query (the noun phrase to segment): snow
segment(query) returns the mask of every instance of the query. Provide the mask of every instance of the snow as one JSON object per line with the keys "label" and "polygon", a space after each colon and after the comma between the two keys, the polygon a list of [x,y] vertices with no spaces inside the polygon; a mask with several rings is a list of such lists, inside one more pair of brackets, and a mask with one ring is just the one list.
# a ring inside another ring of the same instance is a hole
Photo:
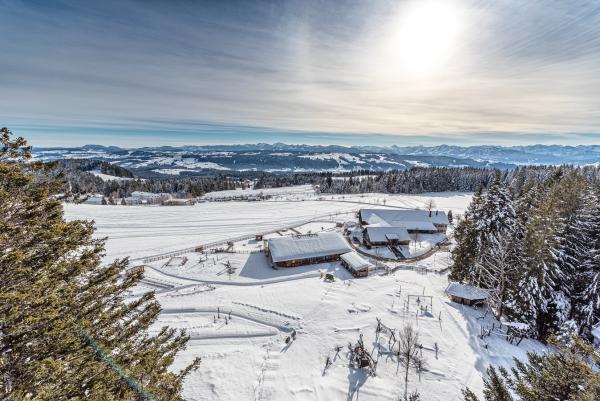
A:
{"label": "snow", "polygon": [[428,163],[420,161],[412,160],[406,160],[406,162],[416,167],[429,167],[432,166]]}
{"label": "snow", "polygon": [[[287,189],[298,193],[283,195],[269,201],[247,202],[240,201],[199,203],[193,206],[183,208],[178,206],[152,206],[136,205],[132,206],[108,205],[65,204],[66,219],[94,219],[98,237],[108,237],[105,261],[128,256],[134,258],[191,247],[204,243],[277,229],[283,229],[316,220],[313,231],[320,230],[322,221],[337,219],[341,221],[355,220],[354,213],[361,207],[377,205],[385,200],[387,205],[410,208],[422,207],[433,197],[440,210],[452,210],[456,214],[463,214],[473,194],[456,192],[413,195],[366,194],[329,196],[319,201],[310,186],[303,186],[307,192],[302,193],[300,187],[291,187]],[[424,241],[427,235],[420,235],[419,240]],[[273,188],[282,192],[286,188]]]}
{"label": "snow", "polygon": [[[171,170],[177,170],[181,171],[191,169],[205,169],[228,170],[230,169],[228,168],[213,162],[202,162],[196,161],[196,158],[184,158],[180,155],[172,157],[160,157],[152,158],[143,162],[135,163],[136,168],[156,165],[159,166],[174,166],[174,169],[168,168],[160,169],[159,173],[168,174],[166,171]],[[177,169],[177,167],[183,167],[183,169]],[[126,163],[121,164],[126,166]]]}
{"label": "snow", "polygon": [[598,325],[594,326],[591,332],[592,336],[597,339],[600,340],[600,324],[596,324]]}
{"label": "snow", "polygon": [[97,205],[101,205],[104,199],[104,196],[101,194],[92,194],[91,196],[90,194],[84,202],[86,204]]}
{"label": "snow", "polygon": [[352,162],[359,164],[364,164],[365,162],[358,157],[347,153],[317,153],[319,154],[306,155],[302,155],[298,157],[305,158],[313,160],[334,160],[340,165],[347,165]]}
{"label": "snow", "polygon": [[[376,317],[389,327],[399,329],[410,323],[419,333],[427,366],[420,378],[413,369],[409,373],[409,391],[419,389],[423,399],[432,401],[461,400],[461,389],[467,386],[479,393],[482,388],[482,378],[489,364],[511,367],[513,355],[524,359],[527,351],[541,352],[545,348],[537,342],[526,339],[518,346],[509,344],[500,333],[480,339],[481,328],[496,323],[490,313],[484,317],[484,311],[451,302],[444,292],[448,282],[445,275],[426,272],[444,270],[450,262],[448,252],[439,252],[414,264],[393,264],[402,267],[390,275],[375,275],[355,280],[338,262],[276,270],[270,267],[259,242],[252,237],[235,241],[231,253],[187,253],[177,256],[188,259],[185,264],[169,263],[169,258],[147,263],[143,282],[129,295],[133,297],[153,289],[164,310],[152,330],[165,325],[186,329],[191,339],[186,349],[176,357],[174,369],[179,370],[196,357],[203,358],[200,368],[189,375],[184,384],[184,396],[187,401],[288,400],[395,400],[403,393],[402,372],[394,355],[386,353],[387,339],[384,335],[377,343],[375,335]],[[332,231],[336,222],[356,220],[355,212],[366,204],[386,204],[412,208],[424,205],[433,196],[440,209],[462,213],[470,200],[471,194],[449,193],[413,196],[375,194],[331,197],[320,201],[308,194],[303,200],[292,200],[296,195],[276,201],[244,202],[206,202],[186,208],[163,206],[103,206],[66,204],[67,218],[94,218],[99,237],[108,236],[106,261],[118,256],[145,256],[263,231],[279,229],[286,232]],[[357,341],[361,333],[368,349],[379,362],[375,378],[348,367],[346,344]],[[432,295],[432,310],[422,311],[410,295]],[[325,282],[320,277],[325,270],[335,276],[335,282]],[[297,333],[297,339],[289,344],[284,341],[294,329]],[[231,275],[225,272],[225,262],[236,268]],[[329,356],[334,364],[324,371],[325,359]],[[335,346],[343,346],[342,351],[336,356]],[[276,231],[266,237],[282,237]],[[439,348],[437,357],[434,351],[436,342]]]}
{"label": "snow", "polygon": [[91,171],[91,173],[97,177],[101,178],[104,181],[129,181],[135,179],[133,178],[125,177],[121,177],[105,174],[97,170]]}
{"label": "snow", "polygon": [[[336,282],[325,283],[317,276],[297,280],[250,286],[219,285],[214,290],[173,297],[167,292],[158,295],[164,311],[156,327],[166,324],[187,329],[191,339],[188,347],[175,362],[178,370],[198,355],[203,361],[201,367],[190,375],[184,384],[184,396],[189,401],[262,399],[267,400],[395,400],[402,392],[402,372],[393,356],[385,353],[388,338],[380,337],[381,354],[375,338],[376,317],[380,317],[385,325],[398,329],[409,322],[419,333],[427,368],[420,377],[411,369],[409,376],[409,389],[419,389],[424,400],[461,400],[460,390],[466,385],[478,392],[482,386],[481,378],[488,364],[510,366],[512,356],[524,357],[527,350],[540,351],[544,348],[536,341],[524,340],[519,347],[510,344],[500,335],[479,339],[480,325],[491,325],[493,318],[480,319],[485,311],[451,303],[443,293],[446,280],[443,276],[418,274],[412,271],[401,271],[389,276],[374,276],[364,279],[352,279],[342,269],[335,271]],[[349,368],[345,347],[348,342],[356,342],[361,332],[369,349],[378,360],[377,376],[369,377],[363,371]],[[402,306],[410,295],[424,294],[432,296],[433,312],[422,313],[413,302],[407,312]],[[297,339],[288,345],[284,340],[292,330],[297,330]],[[324,363],[328,355],[334,364],[324,372]],[[343,346],[342,351],[336,357],[335,346]],[[440,351],[436,359],[434,348],[437,342]],[[230,310],[233,318],[224,324]],[[215,323],[218,307],[221,317]]]}
{"label": "snow", "polygon": [[314,188],[310,185],[300,185],[295,186],[276,188],[254,189],[241,189],[207,192],[202,198],[207,200],[228,199],[255,197],[272,196],[297,195],[301,195],[303,196],[315,194]]}
{"label": "snow", "polygon": [[344,238],[339,233],[333,232],[321,232],[323,233],[307,234],[290,236],[276,237],[268,240],[268,245],[271,256],[274,262],[279,262],[293,260],[314,258],[335,255],[340,255],[352,251]]}
{"label": "snow", "polygon": [[196,170],[180,169],[174,168],[172,169],[167,168],[163,169],[153,169],[152,171],[156,172],[160,174],[171,175],[180,175],[181,172],[190,171],[194,171]]}

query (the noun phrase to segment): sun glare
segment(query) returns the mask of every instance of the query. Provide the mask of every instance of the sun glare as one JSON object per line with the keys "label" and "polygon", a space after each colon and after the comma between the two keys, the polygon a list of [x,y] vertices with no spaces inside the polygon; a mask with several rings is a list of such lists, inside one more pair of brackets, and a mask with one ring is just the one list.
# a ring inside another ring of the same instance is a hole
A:
{"label": "sun glare", "polygon": [[444,63],[453,53],[457,47],[462,25],[460,11],[454,2],[447,0],[421,0],[408,3],[401,9],[397,18],[393,24],[387,45],[386,44],[388,58],[394,68],[406,73],[416,76],[429,76],[444,67]]}

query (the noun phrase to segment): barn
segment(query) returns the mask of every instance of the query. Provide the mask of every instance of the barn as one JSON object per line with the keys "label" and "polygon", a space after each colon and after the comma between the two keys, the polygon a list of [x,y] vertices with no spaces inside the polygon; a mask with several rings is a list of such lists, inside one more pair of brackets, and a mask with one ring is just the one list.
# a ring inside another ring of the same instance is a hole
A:
{"label": "barn", "polygon": [[355,277],[364,277],[368,276],[369,270],[373,268],[373,265],[360,256],[357,252],[352,251],[344,254],[340,257],[342,265]]}
{"label": "barn", "polygon": [[450,298],[454,302],[467,305],[475,305],[482,304],[487,301],[489,296],[489,292],[484,289],[463,284],[456,282],[450,282],[445,292]]}
{"label": "barn", "polygon": [[366,246],[371,247],[369,246],[408,245],[410,242],[410,237],[406,227],[374,227],[368,226],[363,229],[363,242]]}
{"label": "barn", "polygon": [[277,237],[268,239],[266,253],[270,259],[273,267],[278,268],[284,268],[335,261],[339,260],[341,255],[350,252],[351,248],[343,237],[336,232],[318,232],[320,233]]}

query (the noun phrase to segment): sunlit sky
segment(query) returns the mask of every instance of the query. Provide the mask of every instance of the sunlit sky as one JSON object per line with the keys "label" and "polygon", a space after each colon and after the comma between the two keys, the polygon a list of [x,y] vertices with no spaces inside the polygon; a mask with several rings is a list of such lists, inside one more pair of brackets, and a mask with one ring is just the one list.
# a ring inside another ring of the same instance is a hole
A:
{"label": "sunlit sky", "polygon": [[600,143],[600,1],[485,0],[315,1],[110,1],[34,1],[0,0],[0,125],[7,126],[37,146],[73,146],[89,143],[129,146],[271,142],[362,145],[501,144],[557,143],[568,144]]}

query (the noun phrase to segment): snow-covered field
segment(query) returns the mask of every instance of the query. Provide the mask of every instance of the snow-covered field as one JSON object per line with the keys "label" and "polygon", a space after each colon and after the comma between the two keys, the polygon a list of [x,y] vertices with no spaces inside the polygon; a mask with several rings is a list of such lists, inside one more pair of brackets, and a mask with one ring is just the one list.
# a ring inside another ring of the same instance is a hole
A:
{"label": "snow-covered field", "polygon": [[346,214],[350,220],[355,218],[351,214],[360,208],[375,204],[382,207],[384,199],[387,206],[395,206],[408,208],[423,208],[428,199],[434,199],[439,210],[451,210],[455,213],[462,213],[470,201],[471,195],[462,193],[444,193],[442,194],[400,195],[386,195],[382,194],[321,196],[324,200],[317,200],[317,195],[309,194],[299,198],[295,195],[291,195],[292,200],[285,199],[255,202],[214,202],[200,203],[193,206],[140,206],[65,204],[65,211],[67,219],[92,219],[96,221],[97,235],[101,237],[108,237],[106,260],[128,256],[135,258],[194,246],[211,241],[220,240],[272,230],[286,228],[299,222],[313,219],[324,220],[331,219],[333,214]]}
{"label": "snow-covered field", "polygon": [[301,199],[310,197],[316,194],[311,185],[299,185],[297,186],[275,188],[253,189],[241,189],[231,190],[215,191],[205,194],[202,198],[210,200],[233,198],[266,196],[273,197],[284,197],[288,198],[292,197]]}
{"label": "snow-covered field", "polygon": [[104,181],[109,181],[113,180],[120,181],[128,181],[133,180],[133,178],[121,177],[119,177],[102,173],[99,171],[95,170],[90,172],[97,177],[101,178]]}
{"label": "snow-covered field", "polygon": [[[423,372],[410,371],[409,391],[418,390],[425,401],[460,400],[463,386],[481,391],[482,375],[489,364],[510,365],[512,356],[524,357],[527,350],[542,351],[543,347],[535,341],[524,340],[519,347],[509,344],[500,333],[479,339],[480,329],[495,322],[481,310],[452,303],[444,294],[447,277],[426,270],[441,270],[449,264],[449,252],[439,252],[424,260],[407,265],[392,274],[353,279],[338,262],[283,270],[272,270],[260,248],[260,241],[247,239],[235,242],[233,254],[207,254],[191,253],[147,264],[144,280],[135,293],[154,289],[164,309],[155,329],[163,325],[187,329],[191,339],[188,348],[176,359],[175,368],[180,368],[199,355],[203,363],[185,382],[184,396],[190,401],[211,400],[396,400],[403,392],[403,372],[394,354],[387,351],[387,335],[374,335],[378,317],[388,327],[400,329],[409,323],[418,331],[426,362]],[[303,232],[336,229],[333,221],[355,220],[354,211],[365,203],[404,207],[421,207],[433,197],[439,209],[462,213],[470,200],[470,194],[428,194],[417,196],[375,194],[366,196],[326,196],[325,200],[241,202],[219,202],[198,204],[192,207],[145,207],[66,205],[68,218],[95,218],[100,236],[108,236],[108,259],[126,255],[141,256],[188,247],[201,243],[290,226],[301,220],[316,219],[287,230]],[[361,333],[367,349],[378,362],[376,376],[368,376],[364,370],[348,367],[347,344],[358,340]],[[424,313],[415,300],[425,301],[424,295],[432,297],[431,307]],[[332,283],[321,280],[320,271],[334,273],[336,280]],[[289,345],[284,341],[294,329],[298,337]],[[225,269],[227,262],[236,269],[231,275]],[[324,370],[327,356],[334,363]]]}

